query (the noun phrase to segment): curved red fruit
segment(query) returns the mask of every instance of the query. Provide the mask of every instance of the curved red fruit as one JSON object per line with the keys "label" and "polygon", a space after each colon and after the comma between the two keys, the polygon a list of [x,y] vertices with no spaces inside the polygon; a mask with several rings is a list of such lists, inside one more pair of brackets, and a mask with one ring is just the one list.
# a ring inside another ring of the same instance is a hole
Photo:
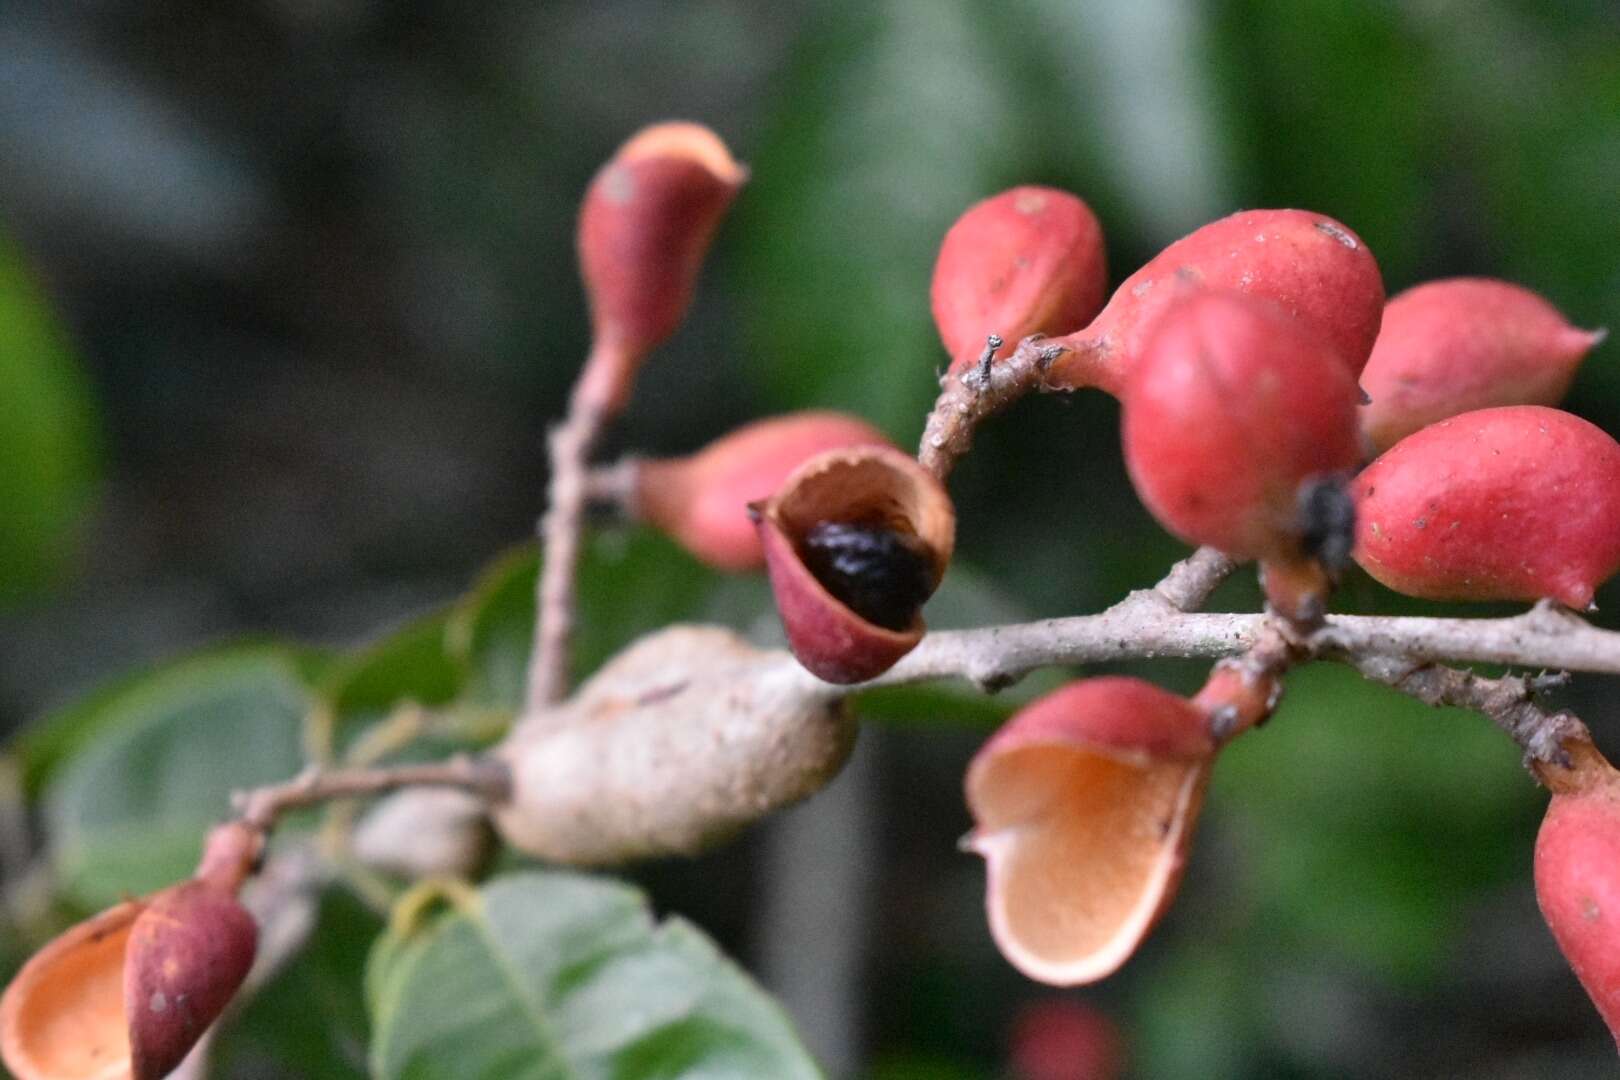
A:
{"label": "curved red fruit", "polygon": [[1117,395],[1160,315],[1191,286],[1242,292],[1274,302],[1289,316],[1311,324],[1354,377],[1365,363],[1378,333],[1385,293],[1377,264],[1363,242],[1349,228],[1327,216],[1303,210],[1254,210],[1237,213],[1208,224],[1169,246],[1119,286],[1101,313],[1087,328],[1053,341],[1070,349],[1052,364],[1046,382],[1051,386],[1067,388],[1095,386]]}
{"label": "curved red fruit", "polygon": [[1358,513],[1356,561],[1375,578],[1396,591],[1424,598],[1466,600],[1551,598],[1577,609],[1588,607],[1597,586],[1620,569],[1620,445],[1601,429],[1571,414],[1542,406],[1510,406],[1466,413],[1431,426],[1397,443],[1356,478]]}
{"label": "curved red fruit", "polygon": [[1085,1002],[1064,998],[1053,998],[1030,1003],[1019,1010],[1012,1031],[1010,1060],[1011,1080],[1115,1080],[1124,1072],[1125,1056],[1123,1040],[1116,1026],[1106,1014]]}
{"label": "curved red fruit", "polygon": [[1023,338],[1037,333],[1058,334],[1081,328],[1099,312],[1106,294],[1107,269],[1103,234],[1096,216],[1082,199],[1059,189],[1025,185],[1001,193],[971,206],[944,235],[931,283],[931,305],[936,326],[952,362],[950,371],[961,372],[979,359],[992,333],[1005,342],[998,356],[1005,355]]}
{"label": "curved red fruit", "polygon": [[257,926],[230,890],[198,877],[170,887],[146,899],[122,903],[72,927],[36,953],[13,978],[0,1002],[0,1051],[9,1070],[21,1080],[155,1080],[174,1070],[239,989],[253,963]]}
{"label": "curved red fruit", "polygon": [[1538,903],[1559,947],[1620,1046],[1620,774],[1592,752],[1594,758],[1569,778],[1568,790],[1554,791],[1535,845],[1534,874]]}
{"label": "curved red fruit", "polygon": [[671,335],[685,316],[702,262],[720,220],[748,174],[713,131],[693,123],[665,123],[646,128],[626,142],[592,180],[583,200],[578,230],[578,252],[593,323],[593,350],[576,393],[591,407],[611,411],[621,408],[637,368],[647,352]]}
{"label": "curved red fruit", "polygon": [[890,444],[879,431],[856,417],[834,412],[810,411],[752,422],[717,440],[692,456],[671,460],[642,462],[636,466],[634,498],[636,515],[662,529],[703,562],[724,570],[748,570],[764,565],[763,551],[757,530],[747,511],[748,504],[767,499],[800,464],[823,451],[852,446]]}
{"label": "curved red fruit", "polygon": [[1530,290],[1504,281],[1480,278],[1455,278],[1426,283],[1402,292],[1387,303],[1377,341],[1360,381],[1371,402],[1362,408],[1362,426],[1380,452],[1424,426],[1466,411],[1516,404],[1555,405],[1562,399],[1582,359],[1604,336],[1603,331],[1585,331],[1570,325],[1554,306]]}
{"label": "curved red fruit", "polygon": [[792,651],[803,667],[829,683],[846,684],[864,681],[885,671],[920,641],[925,628],[919,608],[940,582],[954,549],[955,511],[940,482],[907,454],[885,445],[827,451],[803,463],[768,501],[757,508],[759,533],[777,608]]}
{"label": "curved red fruit", "polygon": [[1022,709],[979,750],[968,770],[964,788],[976,825],[966,844],[987,859],[987,910],[992,934],[1005,958],[1030,978],[1060,986],[1094,981],[1114,972],[1134,951],[1168,905],[1178,883],[1216,748],[1203,711],[1187,700],[1134,678],[1102,677],[1071,683]]}
{"label": "curved red fruit", "polygon": [[160,892],[133,921],[124,962],[124,1007],[129,1023],[132,1076],[137,1080],[157,1080],[175,1069],[236,993],[251,968],[257,944],[257,924],[232,893],[203,880],[192,880]]}
{"label": "curved red fruit", "polygon": [[1122,387],[1122,433],[1126,463],[1139,497],[1162,526],[1192,544],[1208,544],[1238,558],[1300,559],[1299,489],[1309,480],[1352,468],[1360,461],[1356,386],[1336,354],[1304,323],[1250,295],[1208,292],[1187,296],[1167,311]]}

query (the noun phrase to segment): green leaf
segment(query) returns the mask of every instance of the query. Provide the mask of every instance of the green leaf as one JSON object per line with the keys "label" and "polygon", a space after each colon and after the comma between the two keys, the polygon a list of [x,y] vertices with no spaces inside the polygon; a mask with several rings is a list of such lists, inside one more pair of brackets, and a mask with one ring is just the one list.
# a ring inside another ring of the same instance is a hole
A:
{"label": "green leaf", "polygon": [[676,917],[655,923],[641,894],[625,885],[572,872],[514,874],[494,881],[476,893],[452,891],[449,911],[399,923],[378,943],[369,984],[374,1007],[371,1069],[376,1078],[529,1080],[583,1077],[625,1079],[687,1077],[789,1080],[820,1075],[777,1006],[697,929]]}
{"label": "green leaf", "polygon": [[70,537],[89,501],[96,468],[96,443],[91,395],[42,291],[32,281],[11,246],[0,237],[0,403],[0,505],[5,508],[0,521],[0,604],[12,602],[61,569],[66,556],[73,550]]}
{"label": "green leaf", "polygon": [[332,889],[323,893],[313,930],[303,951],[250,998],[241,1014],[222,1025],[220,1043],[215,1053],[217,1075],[292,1075],[309,1080],[363,1080],[367,1075],[365,1058],[370,1026],[361,985],[368,952],[383,927],[380,919],[344,890]]}
{"label": "green leaf", "polygon": [[387,716],[395,707],[406,702],[427,706],[447,704],[461,692],[465,679],[463,666],[447,647],[448,610],[422,616],[330,666],[320,684],[319,693],[329,710],[336,741],[342,743],[345,737]]}
{"label": "green leaf", "polygon": [[44,809],[51,855],[63,892],[88,908],[103,907],[127,895],[145,893],[185,876],[194,868],[205,829],[228,815],[232,790],[289,778],[301,768],[301,720],[313,701],[295,652],[266,645],[183,659],[124,684],[72,718],[75,736],[82,743],[92,732],[95,739],[59,768],[45,790]]}

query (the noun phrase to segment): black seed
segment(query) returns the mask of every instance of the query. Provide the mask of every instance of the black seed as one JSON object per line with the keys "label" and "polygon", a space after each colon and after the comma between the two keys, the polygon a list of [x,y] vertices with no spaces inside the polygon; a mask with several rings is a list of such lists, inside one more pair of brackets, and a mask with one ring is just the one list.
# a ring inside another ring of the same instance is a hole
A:
{"label": "black seed", "polygon": [[1346,479],[1338,475],[1312,478],[1304,482],[1299,489],[1297,506],[1301,545],[1305,554],[1315,558],[1330,575],[1337,577],[1347,566],[1355,539],[1355,505]]}
{"label": "black seed", "polygon": [[907,629],[934,586],[929,549],[921,540],[879,524],[828,521],[815,524],[805,535],[799,551],[808,569],[833,596],[871,623],[896,631]]}

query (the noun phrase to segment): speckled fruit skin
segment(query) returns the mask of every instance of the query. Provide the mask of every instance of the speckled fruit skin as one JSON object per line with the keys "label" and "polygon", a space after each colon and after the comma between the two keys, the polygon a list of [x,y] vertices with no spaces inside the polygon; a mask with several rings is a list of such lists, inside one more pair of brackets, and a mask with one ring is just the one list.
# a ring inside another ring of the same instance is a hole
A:
{"label": "speckled fruit skin", "polygon": [[592,407],[611,411],[623,406],[636,369],[647,353],[674,332],[688,308],[702,262],[721,219],[748,174],[714,133],[701,125],[676,122],[651,126],[634,135],[593,178],[582,202],[577,238],[580,268],[591,310],[593,349],[575,394]]}
{"label": "speckled fruit skin", "polygon": [[959,372],[971,366],[983,352],[988,334],[998,334],[1005,343],[996,356],[1006,356],[1022,338],[1036,333],[1063,334],[1086,325],[1101,309],[1107,288],[1106,252],[1101,226],[1086,202],[1067,192],[1049,187],[1020,186],[979,202],[964,213],[945,235],[935,265],[931,288],[932,313],[943,343],[952,360],[950,371]]}
{"label": "speckled fruit skin", "polygon": [[1307,479],[1353,468],[1360,460],[1356,385],[1343,363],[1310,328],[1267,302],[1243,294],[1207,292],[1184,297],[1165,314],[1123,387],[1122,433],[1126,463],[1139,497],[1162,526],[1191,544],[1209,544],[1237,558],[1299,558],[1295,521],[1299,486]]}
{"label": "speckled fruit skin", "polygon": [[822,451],[861,445],[891,445],[881,432],[856,417],[834,412],[809,411],[761,420],[742,426],[687,458],[639,463],[635,485],[636,513],[667,533],[697,558],[722,570],[741,571],[762,567],[765,558],[756,528],[747,511],[748,504],[768,498],[799,465]]}
{"label": "speckled fruit skin", "polygon": [[1086,328],[1054,341],[1071,349],[1050,367],[1047,385],[1065,388],[1094,386],[1117,395],[1128,372],[1133,368],[1159,316],[1191,287],[1242,292],[1274,302],[1288,315],[1313,325],[1353,376],[1361,371],[1377,337],[1385,298],[1381,275],[1372,254],[1356,234],[1335,219],[1311,211],[1286,209],[1242,211],[1208,224],[1169,246],[1120,285],[1098,317]]}
{"label": "speckled fruit skin", "polygon": [[1394,590],[1417,597],[1459,600],[1557,600],[1577,610],[1590,605],[1596,587],[1620,568],[1620,446],[1604,431],[1572,414],[1541,406],[1509,406],[1466,413],[1428,427],[1396,444],[1357,477],[1358,526],[1355,559],[1373,577]]}
{"label": "speckled fruit skin", "polygon": [[1605,335],[1573,327],[1553,305],[1529,289],[1496,279],[1455,278],[1424,283],[1399,294],[1387,303],[1379,335],[1360,381],[1371,402],[1362,408],[1362,426],[1379,451],[1424,427],[1460,413],[1489,407],[1524,404],[1556,405],[1563,397],[1582,359]]}
{"label": "speckled fruit skin", "polygon": [[1535,846],[1534,874],[1538,903],[1559,947],[1620,1046],[1620,782],[1614,779],[1583,791],[1554,794],[1540,829]]}

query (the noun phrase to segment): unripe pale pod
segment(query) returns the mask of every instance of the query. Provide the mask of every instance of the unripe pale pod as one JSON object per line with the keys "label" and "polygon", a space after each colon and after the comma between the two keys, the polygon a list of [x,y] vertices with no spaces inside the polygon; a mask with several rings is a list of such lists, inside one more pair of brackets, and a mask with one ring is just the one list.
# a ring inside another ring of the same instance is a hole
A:
{"label": "unripe pale pod", "polygon": [[1572,414],[1541,406],[1512,406],[1468,412],[1405,437],[1356,478],[1358,513],[1356,561],[1382,584],[1413,597],[1456,600],[1556,600],[1577,610],[1589,607],[1596,587],[1620,569],[1620,446],[1604,431]]}
{"label": "unripe pale pod", "polygon": [[1028,977],[1055,985],[1073,985],[1100,980],[1124,963],[1166,909],[1178,885],[1216,750],[1204,712],[1188,700],[1133,678],[1103,677],[1074,682],[1021,709],[976,755],[966,775],[966,796],[976,824],[965,844],[987,860],[987,910],[992,934],[1003,955]]}
{"label": "unripe pale pod", "polygon": [[470,878],[485,866],[494,847],[485,799],[451,788],[420,787],[402,790],[379,800],[356,825],[350,847],[355,858],[368,867],[408,879],[435,877]]}
{"label": "unripe pale pod", "polygon": [[615,412],[627,398],[636,370],[649,351],[671,335],[685,316],[704,257],[721,219],[748,175],[716,134],[699,124],[674,122],[647,127],[626,142],[592,180],[583,200],[578,230],[578,252],[592,317],[593,348],[576,394],[592,408]]}
{"label": "unripe pale pod", "polygon": [[733,431],[688,458],[635,463],[633,514],[663,530],[701,561],[722,570],[738,571],[756,568],[764,564],[763,548],[747,506],[770,497],[797,467],[823,451],[863,445],[890,445],[882,433],[858,418],[837,412],[809,411],[756,421]]}
{"label": "unripe pale pod", "polygon": [[261,834],[234,823],[212,833],[198,876],[142,899],[124,902],[68,929],[35,954],[13,978],[0,1002],[0,1053],[17,1080],[157,1080],[176,1068],[237,992],[251,967],[257,946],[257,927],[234,893],[263,842]]}
{"label": "unripe pale pod", "polygon": [[1379,452],[1428,425],[1466,411],[1517,404],[1555,405],[1563,398],[1583,357],[1605,336],[1602,331],[1585,331],[1571,325],[1554,306],[1532,291],[1504,281],[1480,278],[1455,278],[1426,283],[1400,293],[1387,303],[1378,339],[1360,381],[1371,402],[1362,408],[1362,426]]}
{"label": "unripe pale pod", "polygon": [[1027,185],[1014,188],[975,204],[952,225],[942,242],[933,273],[931,295],[933,318],[951,360],[951,372],[961,372],[978,360],[991,333],[1005,341],[997,356],[1005,355],[1023,338],[1037,333],[1059,334],[1082,328],[1099,312],[1106,294],[1106,254],[1101,226],[1084,200],[1059,189]]}
{"label": "unripe pale pod", "polygon": [[793,653],[807,670],[829,683],[850,684],[876,677],[917,645],[926,630],[919,609],[939,585],[954,549],[955,515],[951,501],[938,480],[910,456],[889,446],[869,446],[825,452],[802,464],[770,499],[756,508],[758,526],[777,609]]}
{"label": "unripe pale pod", "polygon": [[1377,337],[1385,294],[1378,266],[1363,242],[1349,228],[1327,216],[1303,210],[1255,210],[1240,212],[1210,223],[1169,246],[1120,285],[1090,326],[1052,342],[1070,349],[1053,363],[1047,375],[1047,385],[1062,388],[1097,387],[1117,395],[1160,315],[1190,287],[1243,292],[1275,303],[1286,315],[1312,325],[1353,377],[1361,371]]}
{"label": "unripe pale pod", "polygon": [[[506,841],[531,855],[575,865],[610,865],[641,858],[693,854],[726,838],[769,811],[817,792],[841,767],[853,744],[855,729],[836,696],[815,685],[783,653],[761,651],[722,627],[675,625],[644,637],[610,660],[563,705],[525,718],[494,753],[511,769],[512,795],[493,812],[497,829]],[[739,760],[750,763],[745,775],[736,768]]]}
{"label": "unripe pale pod", "polygon": [[1620,775],[1589,743],[1571,748],[1574,769],[1543,771],[1554,791],[1535,844],[1534,875],[1539,907],[1560,949],[1620,1046]]}
{"label": "unripe pale pod", "polygon": [[[1162,525],[1189,543],[1210,545],[1238,558],[1257,558],[1284,566],[1324,553],[1311,550],[1310,523],[1301,516],[1302,493],[1359,463],[1361,451],[1356,419],[1357,391],[1352,377],[1328,345],[1307,325],[1252,295],[1208,292],[1186,296],[1165,313],[1122,388],[1122,436],[1127,467],[1140,499]],[[1343,549],[1348,549],[1349,521],[1344,521]]]}

